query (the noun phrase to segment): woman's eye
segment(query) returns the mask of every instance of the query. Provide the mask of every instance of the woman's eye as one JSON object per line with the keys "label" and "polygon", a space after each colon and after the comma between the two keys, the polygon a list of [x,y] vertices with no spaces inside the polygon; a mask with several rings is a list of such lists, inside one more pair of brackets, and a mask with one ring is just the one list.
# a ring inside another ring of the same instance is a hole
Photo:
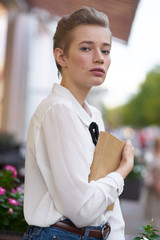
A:
{"label": "woman's eye", "polygon": [[108,50],[102,50],[102,54],[103,53],[106,55],[110,54],[110,51]]}
{"label": "woman's eye", "polygon": [[82,47],[81,50],[84,51],[88,51],[91,50],[87,47]]}

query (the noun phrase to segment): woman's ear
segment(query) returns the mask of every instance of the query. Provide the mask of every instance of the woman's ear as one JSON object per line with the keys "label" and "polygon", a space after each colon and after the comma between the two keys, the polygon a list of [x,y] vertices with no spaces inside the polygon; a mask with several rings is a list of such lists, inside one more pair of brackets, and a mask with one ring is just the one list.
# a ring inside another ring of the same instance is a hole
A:
{"label": "woman's ear", "polygon": [[60,48],[55,48],[54,52],[54,56],[56,61],[61,67],[65,67],[66,65],[66,60],[64,55],[64,51]]}

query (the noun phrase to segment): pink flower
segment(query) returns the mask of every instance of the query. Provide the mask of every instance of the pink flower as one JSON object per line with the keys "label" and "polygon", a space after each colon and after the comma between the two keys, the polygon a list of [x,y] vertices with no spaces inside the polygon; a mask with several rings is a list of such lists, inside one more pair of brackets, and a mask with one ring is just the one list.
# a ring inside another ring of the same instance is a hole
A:
{"label": "pink flower", "polygon": [[4,188],[0,187],[0,195],[4,195],[6,191]]}
{"label": "pink flower", "polygon": [[20,193],[23,193],[23,191],[21,187],[17,187],[16,189],[11,189],[11,193],[18,193],[16,192]]}
{"label": "pink flower", "polygon": [[8,213],[9,214],[13,214],[13,212],[14,212],[12,208],[9,208]]}
{"label": "pink flower", "polygon": [[11,193],[16,193],[17,192],[16,189],[11,189]]}
{"label": "pink flower", "polygon": [[17,179],[17,172],[16,168],[11,165],[6,165],[4,168],[7,170],[12,172],[15,179],[16,177]]}
{"label": "pink flower", "polygon": [[17,187],[16,190],[17,192],[22,193],[23,193],[23,191],[21,187]]}
{"label": "pink flower", "polygon": [[18,201],[14,199],[10,198],[9,199],[9,203],[13,205],[19,205]]}

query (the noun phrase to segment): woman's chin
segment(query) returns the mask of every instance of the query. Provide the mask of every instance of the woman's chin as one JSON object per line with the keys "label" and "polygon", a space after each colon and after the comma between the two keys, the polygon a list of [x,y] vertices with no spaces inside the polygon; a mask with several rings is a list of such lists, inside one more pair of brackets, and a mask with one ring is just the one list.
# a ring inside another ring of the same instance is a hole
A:
{"label": "woman's chin", "polygon": [[102,83],[103,85],[103,83],[105,79],[99,78],[97,77],[94,81],[93,86],[100,86]]}

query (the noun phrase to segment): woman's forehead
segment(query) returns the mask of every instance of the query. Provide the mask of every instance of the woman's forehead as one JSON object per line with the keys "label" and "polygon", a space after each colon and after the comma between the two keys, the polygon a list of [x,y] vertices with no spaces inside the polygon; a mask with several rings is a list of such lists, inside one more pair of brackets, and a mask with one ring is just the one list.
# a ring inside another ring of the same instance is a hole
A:
{"label": "woman's forehead", "polygon": [[109,30],[109,29],[106,28],[98,25],[79,25],[73,30],[72,35],[72,42],[76,42],[80,43],[83,42],[94,43],[96,41],[102,42],[102,44],[110,44],[111,38],[111,34]]}

